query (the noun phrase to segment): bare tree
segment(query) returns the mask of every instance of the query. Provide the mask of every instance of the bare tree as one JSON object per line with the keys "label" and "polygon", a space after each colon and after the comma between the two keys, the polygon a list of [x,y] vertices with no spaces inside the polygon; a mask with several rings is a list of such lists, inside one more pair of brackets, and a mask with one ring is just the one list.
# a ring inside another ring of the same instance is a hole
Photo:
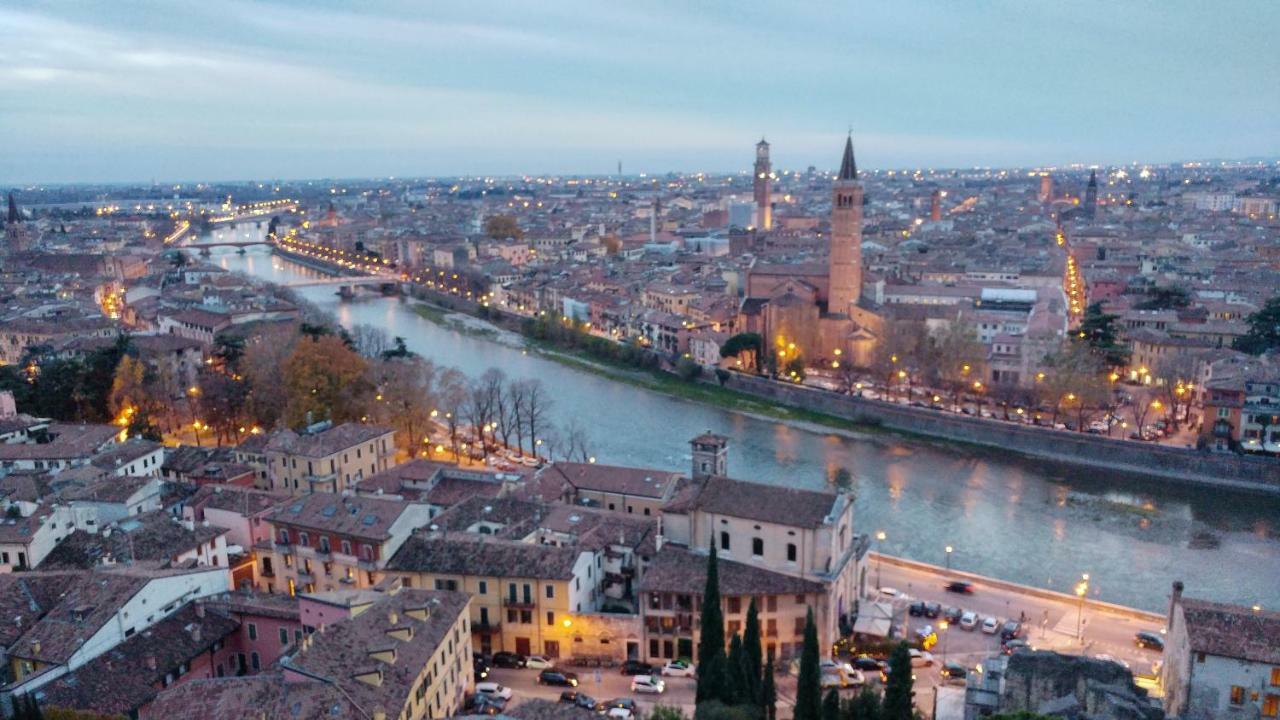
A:
{"label": "bare tree", "polygon": [[374,422],[392,426],[397,430],[398,445],[412,456],[418,453],[426,438],[425,434],[430,422],[431,412],[438,404],[436,381],[438,372],[435,365],[428,360],[415,356],[404,358],[377,360],[370,365],[369,375],[376,392],[368,414]]}
{"label": "bare tree", "polygon": [[448,368],[441,372],[437,383],[438,417],[445,425],[449,437],[451,450],[456,458],[460,459],[460,434],[465,409],[469,396],[466,378],[461,372],[453,368]]}
{"label": "bare tree", "polygon": [[[517,449],[520,453],[524,453],[525,430],[523,420],[526,413],[528,382],[520,380],[508,384],[504,407],[510,414],[509,423],[516,436]],[[504,429],[509,421],[504,420]]]}
{"label": "bare tree", "polygon": [[591,461],[591,454],[589,450],[589,441],[584,427],[576,419],[572,419],[561,428],[559,448],[565,460],[569,461],[586,462]]}
{"label": "bare tree", "polygon": [[379,358],[392,347],[391,339],[384,329],[370,324],[361,323],[355,325],[351,328],[350,335],[355,351],[367,358]]}
{"label": "bare tree", "polygon": [[497,419],[499,405],[505,384],[505,375],[499,368],[491,368],[470,384],[465,411],[467,421],[472,425],[486,453],[490,448],[490,440],[487,434],[492,431]]}
{"label": "bare tree", "polygon": [[1178,430],[1181,415],[1184,411],[1188,414],[1194,393],[1193,388],[1199,364],[1198,356],[1188,353],[1177,353],[1162,357],[1152,371],[1161,383],[1160,388],[1163,399],[1163,405],[1169,409],[1169,422],[1173,430]]}
{"label": "bare tree", "polygon": [[538,442],[540,438],[548,429],[548,422],[547,418],[552,401],[549,393],[539,378],[522,381],[526,384],[524,395],[525,401],[522,421],[524,425],[529,442],[531,453],[538,455]]}

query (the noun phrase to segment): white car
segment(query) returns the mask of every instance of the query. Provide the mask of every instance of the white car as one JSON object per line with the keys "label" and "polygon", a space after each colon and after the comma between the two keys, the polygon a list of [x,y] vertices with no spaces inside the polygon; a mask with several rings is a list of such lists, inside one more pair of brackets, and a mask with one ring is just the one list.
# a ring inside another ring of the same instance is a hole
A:
{"label": "white car", "polygon": [[480,682],[475,685],[475,692],[479,695],[506,701],[512,698],[513,693],[510,687],[503,686],[495,682]]}
{"label": "white car", "polygon": [[845,687],[844,679],[842,675],[836,672],[831,672],[823,671],[820,676],[820,687],[825,690],[826,689],[836,688],[837,689]]}
{"label": "white car", "polygon": [[982,633],[994,635],[998,631],[1000,624],[998,619],[994,617],[987,617],[982,622],[981,627]]}
{"label": "white car", "polygon": [[933,626],[929,624],[926,624],[915,629],[915,633],[921,640],[929,637],[935,633]]}
{"label": "white car", "polygon": [[912,667],[932,666],[935,661],[931,653],[912,648],[910,650],[910,661]]}
{"label": "white car", "polygon": [[890,587],[879,587],[879,592],[882,596],[891,597],[898,597],[901,593],[897,589]]}
{"label": "white car", "polygon": [[965,611],[961,616],[959,623],[959,625],[963,630],[971,631],[977,628],[978,622],[978,615],[972,611]]}
{"label": "white car", "polygon": [[632,677],[630,688],[632,693],[644,693],[659,694],[663,693],[665,689],[665,682],[656,676],[646,675],[641,675]]}
{"label": "white car", "polygon": [[620,707],[611,707],[606,714],[606,717],[615,718],[622,720],[631,720],[634,718],[634,714],[628,708]]}
{"label": "white car", "polygon": [[527,658],[524,668],[540,670],[553,668],[554,664],[551,660],[543,656],[536,655],[532,655]]}
{"label": "white car", "polygon": [[665,676],[684,677],[696,677],[696,669],[694,665],[684,661],[677,660],[668,662],[661,668],[661,674]]}

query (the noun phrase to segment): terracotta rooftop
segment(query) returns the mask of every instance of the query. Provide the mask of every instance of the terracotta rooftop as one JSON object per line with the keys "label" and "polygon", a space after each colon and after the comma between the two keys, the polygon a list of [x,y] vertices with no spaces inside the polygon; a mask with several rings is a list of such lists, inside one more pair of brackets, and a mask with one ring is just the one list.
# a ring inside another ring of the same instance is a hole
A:
{"label": "terracotta rooftop", "polygon": [[312,682],[286,682],[281,674],[194,680],[172,687],[160,693],[149,707],[146,718],[198,718],[205,720],[342,720],[364,716],[341,691],[327,684]]}
{"label": "terracotta rooftop", "polygon": [[88,710],[105,715],[127,715],[152,700],[159,692],[167,675],[176,675],[180,666],[190,666],[192,659],[206,652],[237,630],[239,621],[217,612],[206,612],[199,618],[195,607],[189,604],[168,618],[139,633],[72,672],[44,685],[39,692],[41,705]]}
{"label": "terracotta rooftop", "polygon": [[286,429],[272,434],[265,446],[266,452],[275,452],[312,458],[324,458],[354,447],[360,444],[394,432],[392,428],[354,423],[347,423],[313,433],[299,433]]}
{"label": "terracotta rooftop", "polygon": [[395,499],[382,499],[360,496],[347,496],[331,493],[313,493],[295,499],[290,503],[284,504],[270,514],[269,519],[275,525],[321,530],[339,535],[381,541],[390,537],[390,527],[412,505]]}
{"label": "terracotta rooftop", "polygon": [[410,537],[388,563],[386,569],[391,572],[420,573],[482,577],[505,577],[565,580],[573,577],[573,570],[581,553],[580,549],[500,540],[489,536],[466,533],[450,533],[447,538],[430,538],[417,535]]}
{"label": "terracotta rooftop", "polygon": [[1280,666],[1280,612],[1273,610],[1260,610],[1256,613],[1250,608],[1183,597],[1180,601],[1184,615],[1192,652],[1202,652],[1212,655]]}
{"label": "terracotta rooftop", "polygon": [[670,496],[680,479],[680,475],[671,471],[606,465],[591,463],[555,462],[543,473],[561,477],[574,488],[596,492],[615,493],[658,499]]}
{"label": "terracotta rooftop", "polygon": [[[700,594],[704,587],[706,578],[707,554],[693,552],[680,546],[666,544],[654,556],[638,586],[640,592],[676,592]],[[718,559],[718,570],[722,595],[821,593],[825,591],[821,583],[767,570],[750,564],[723,559]]]}
{"label": "terracotta rooftop", "polygon": [[694,483],[671,502],[664,510],[673,513],[686,513],[698,510],[708,513],[797,527],[815,528],[824,525],[840,497],[834,492],[802,489],[733,479],[722,476],[714,476]]}
{"label": "terracotta rooftop", "polygon": [[227,528],[199,525],[190,530],[162,510],[126,518],[95,534],[77,530],[66,536],[46,557],[39,566],[43,569],[88,569],[100,564],[108,557],[118,562],[154,561],[160,567],[167,567],[179,555],[194,550],[228,532]]}

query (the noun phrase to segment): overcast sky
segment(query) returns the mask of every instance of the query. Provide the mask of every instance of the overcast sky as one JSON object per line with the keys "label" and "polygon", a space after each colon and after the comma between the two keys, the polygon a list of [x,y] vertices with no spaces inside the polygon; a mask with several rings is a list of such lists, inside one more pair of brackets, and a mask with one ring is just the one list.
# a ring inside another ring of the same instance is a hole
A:
{"label": "overcast sky", "polygon": [[621,159],[625,172],[746,169],[760,135],[769,137],[776,168],[834,167],[849,126],[863,167],[950,167],[1145,162],[1280,155],[1280,2],[1259,1],[1047,2],[1016,0],[849,2],[614,2],[583,0],[282,3],[145,1],[30,3],[6,0],[0,14],[0,180],[8,183],[544,173],[609,173]]}

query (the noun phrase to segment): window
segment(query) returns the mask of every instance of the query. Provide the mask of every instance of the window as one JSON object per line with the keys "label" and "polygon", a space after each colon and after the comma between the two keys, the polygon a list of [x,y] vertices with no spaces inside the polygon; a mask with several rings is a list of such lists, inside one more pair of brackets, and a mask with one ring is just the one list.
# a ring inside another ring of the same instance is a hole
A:
{"label": "window", "polygon": [[796,562],[797,558],[797,546],[793,543],[787,543],[787,562]]}
{"label": "window", "polygon": [[778,633],[777,628],[777,620],[773,618],[766,619],[766,626],[765,635],[768,637],[776,637]]}
{"label": "window", "polygon": [[723,550],[730,550],[730,534],[726,531],[722,531],[720,534],[720,548]]}
{"label": "window", "polygon": [[279,532],[279,544],[289,544],[290,541],[288,529],[281,529]]}
{"label": "window", "polygon": [[319,538],[319,552],[326,554],[330,553],[330,541],[327,536],[323,536]]}
{"label": "window", "polygon": [[1245,688],[1240,686],[1236,686],[1232,685],[1230,689],[1230,705],[1242,705],[1245,701]]}
{"label": "window", "polygon": [[303,546],[309,546],[309,537],[308,533],[304,532],[299,532],[299,544]]}
{"label": "window", "polygon": [[1280,713],[1280,695],[1272,694],[1267,694],[1263,701],[1261,713],[1263,717],[1272,718],[1276,718]]}
{"label": "window", "polygon": [[482,580],[478,582],[478,594],[483,595],[487,594],[487,582]]}
{"label": "window", "polygon": [[260,655],[256,652],[251,652],[251,665],[252,669],[256,671],[260,669]]}
{"label": "window", "polygon": [[1271,669],[1270,678],[1270,682],[1271,686],[1280,687],[1280,667],[1276,667]]}
{"label": "window", "polygon": [[248,623],[248,635],[250,640],[257,640],[257,627],[255,623]]}
{"label": "window", "polygon": [[798,594],[794,596],[796,605],[805,605],[806,603],[805,596],[802,594]]}
{"label": "window", "polygon": [[287,646],[289,643],[289,633],[287,629],[282,627],[278,629],[280,642],[281,646]]}
{"label": "window", "polygon": [[741,599],[736,596],[727,597],[727,612],[733,614],[737,614],[741,612]]}
{"label": "window", "polygon": [[777,595],[770,595],[766,597],[765,607],[768,612],[777,612]]}
{"label": "window", "polygon": [[756,537],[752,539],[752,555],[755,557],[762,557],[764,553],[764,543],[762,538]]}
{"label": "window", "polygon": [[554,586],[549,584],[545,586],[545,594],[546,598],[550,599],[554,599]]}
{"label": "window", "polygon": [[802,617],[795,617],[794,622],[793,631],[796,636],[801,636],[805,633],[806,618]]}
{"label": "window", "polygon": [[341,550],[343,554],[348,555],[352,554],[350,541],[346,540],[341,540]]}
{"label": "window", "polygon": [[555,626],[555,613],[552,611],[546,611],[546,624],[549,626]]}

